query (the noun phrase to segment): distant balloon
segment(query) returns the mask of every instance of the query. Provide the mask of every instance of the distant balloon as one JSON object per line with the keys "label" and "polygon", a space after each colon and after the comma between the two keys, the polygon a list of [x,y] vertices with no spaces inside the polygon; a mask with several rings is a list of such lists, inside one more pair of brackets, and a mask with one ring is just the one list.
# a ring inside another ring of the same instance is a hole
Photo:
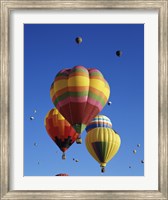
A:
{"label": "distant balloon", "polygon": [[122,51],[118,50],[117,52],[116,50],[116,55],[119,57],[123,56],[122,55]]}
{"label": "distant balloon", "polygon": [[140,147],[140,144],[137,144],[137,147]]}
{"label": "distant balloon", "polygon": [[54,176],[70,176],[68,174],[64,173],[59,173],[61,174],[57,174]]}
{"label": "distant balloon", "polygon": [[34,114],[35,113],[38,111],[34,110]]}
{"label": "distant balloon", "polygon": [[34,120],[35,119],[32,115],[30,118],[30,120]]}
{"label": "distant balloon", "polygon": [[38,143],[34,142],[34,146],[37,146],[37,144]]}
{"label": "distant balloon", "polygon": [[131,168],[131,166],[128,167]]}
{"label": "distant balloon", "polygon": [[144,160],[141,160],[142,165],[144,162]]}
{"label": "distant balloon", "polygon": [[110,100],[108,103],[109,107],[112,103]]}
{"label": "distant balloon", "polygon": [[74,158],[73,157],[73,161],[78,162],[79,162],[79,160]]}
{"label": "distant balloon", "polygon": [[82,42],[82,38],[81,37],[77,37],[75,40],[77,44],[80,44]]}
{"label": "distant balloon", "polygon": [[133,150],[133,153],[136,154],[136,150]]}

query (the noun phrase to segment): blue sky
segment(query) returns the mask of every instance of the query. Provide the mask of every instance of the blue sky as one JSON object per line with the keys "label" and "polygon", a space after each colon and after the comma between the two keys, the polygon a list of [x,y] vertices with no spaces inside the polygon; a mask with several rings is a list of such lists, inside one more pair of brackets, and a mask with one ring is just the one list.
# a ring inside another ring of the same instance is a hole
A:
{"label": "blue sky", "polygon": [[[141,162],[144,158],[144,24],[25,24],[24,27],[24,176],[53,176],[59,173],[68,173],[70,176],[144,176],[144,166]],[[96,68],[101,71],[110,86],[111,95],[109,99],[112,103],[109,107],[107,104],[101,112],[101,114],[105,115],[111,119],[114,128],[121,137],[121,145],[119,151],[115,156],[107,165],[106,172],[102,175],[99,165],[90,155],[85,146],[85,142],[86,130],[82,134],[83,143],[81,145],[74,143],[66,153],[68,159],[62,160],[62,153],[48,135],[44,126],[44,120],[45,116],[50,109],[55,108],[50,98],[50,87],[56,74],[62,69],[67,68],[71,68],[77,65],[82,65],[88,68]],[[79,46],[75,41],[76,36],[81,36],[83,40]],[[115,52],[120,49],[123,53],[121,57],[117,57]],[[79,159],[79,162],[74,162],[73,158]],[[30,120],[30,116],[34,116],[35,120]],[[137,153],[133,154],[133,149],[137,149]],[[137,148],[137,144],[142,145]],[[35,114],[34,110],[38,111]],[[35,147],[34,143],[38,144]]]}

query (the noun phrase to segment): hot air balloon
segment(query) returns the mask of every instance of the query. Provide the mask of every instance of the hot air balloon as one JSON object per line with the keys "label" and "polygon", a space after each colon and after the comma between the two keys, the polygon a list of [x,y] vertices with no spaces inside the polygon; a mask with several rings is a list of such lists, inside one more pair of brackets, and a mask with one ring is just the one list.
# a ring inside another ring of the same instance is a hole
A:
{"label": "hot air balloon", "polygon": [[133,150],[133,153],[136,154],[136,150]]}
{"label": "hot air balloon", "polygon": [[59,111],[69,123],[73,126],[77,133],[81,134],[84,129],[89,122],[101,111],[107,102],[110,94],[110,90],[109,86],[107,82],[104,78],[100,71],[94,68],[87,69],[83,66],[76,66],[71,69],[65,69],[60,71],[56,76],[54,81],[51,86],[50,90],[50,94],[52,101],[56,107]]}
{"label": "hot air balloon", "polygon": [[122,51],[118,50],[117,52],[116,50],[116,55],[119,57],[123,56],[122,55]]}
{"label": "hot air balloon", "polygon": [[80,44],[82,42],[82,38],[81,37],[77,37],[75,40],[77,44]]}
{"label": "hot air balloon", "polygon": [[111,122],[109,118],[103,115],[99,115],[91,121],[91,122],[86,128],[87,133],[86,137],[85,142],[87,149],[94,159],[99,162],[102,169],[100,170],[103,172],[105,171],[105,167],[108,161],[109,161],[112,159],[119,149],[121,141],[120,138],[120,136],[111,128],[112,126]]}
{"label": "hot air balloon", "polygon": [[38,143],[34,142],[34,146],[37,146],[37,144]]}
{"label": "hot air balloon", "polygon": [[110,100],[108,103],[109,107],[112,103]]}
{"label": "hot air balloon", "polygon": [[61,174],[57,174],[54,176],[70,176],[68,174],[64,173],[59,173]]}
{"label": "hot air balloon", "polygon": [[46,116],[44,121],[46,129],[49,135],[55,143],[60,149],[63,152],[62,159],[64,159],[66,158],[65,153],[65,151],[75,142],[78,136],[78,135],[71,125],[65,119],[58,111],[55,107],[54,109],[51,109]]}

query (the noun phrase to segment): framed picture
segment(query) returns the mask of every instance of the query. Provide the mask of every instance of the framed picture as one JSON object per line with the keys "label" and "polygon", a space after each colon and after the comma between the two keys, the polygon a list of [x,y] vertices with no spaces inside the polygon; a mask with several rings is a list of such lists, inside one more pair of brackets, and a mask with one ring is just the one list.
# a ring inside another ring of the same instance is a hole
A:
{"label": "framed picture", "polygon": [[[129,199],[167,199],[167,169],[167,65],[167,1],[84,1],[11,1],[1,0],[1,199]],[[43,122],[47,113],[54,106],[50,98],[50,86],[56,74],[63,68],[73,68],[76,64],[88,68],[98,68],[110,86],[110,93],[109,100],[104,107],[101,115],[109,116],[112,122],[112,127],[119,133],[121,140],[121,146],[113,161],[108,163],[106,172],[102,175],[99,166],[86,150],[85,143],[86,132],[82,135],[83,145],[73,144],[67,152],[67,161],[62,161],[60,151],[48,136]],[[70,176],[54,176],[60,173],[68,173]]]}

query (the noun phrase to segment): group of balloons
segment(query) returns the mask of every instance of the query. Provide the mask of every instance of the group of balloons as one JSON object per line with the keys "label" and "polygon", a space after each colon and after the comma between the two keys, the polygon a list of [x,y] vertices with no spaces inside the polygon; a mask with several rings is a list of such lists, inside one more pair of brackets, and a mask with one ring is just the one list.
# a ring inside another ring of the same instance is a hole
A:
{"label": "group of balloons", "polygon": [[82,143],[81,135],[85,128],[87,132],[85,142],[87,149],[94,159],[99,162],[102,169],[101,171],[104,172],[106,164],[117,152],[120,146],[120,138],[118,134],[112,129],[112,124],[109,118],[103,115],[98,115],[99,113],[107,103],[110,93],[110,89],[109,85],[105,79],[100,71],[95,68],[86,68],[83,66],[76,66],[70,69],[64,69],[59,72],[56,76],[51,86],[50,91],[50,96],[53,103],[56,106],[48,112],[46,116],[44,121],[46,129],[49,135],[55,143],[60,149],[63,152],[62,159],[66,159],[65,152],[75,141],[79,144]]}

